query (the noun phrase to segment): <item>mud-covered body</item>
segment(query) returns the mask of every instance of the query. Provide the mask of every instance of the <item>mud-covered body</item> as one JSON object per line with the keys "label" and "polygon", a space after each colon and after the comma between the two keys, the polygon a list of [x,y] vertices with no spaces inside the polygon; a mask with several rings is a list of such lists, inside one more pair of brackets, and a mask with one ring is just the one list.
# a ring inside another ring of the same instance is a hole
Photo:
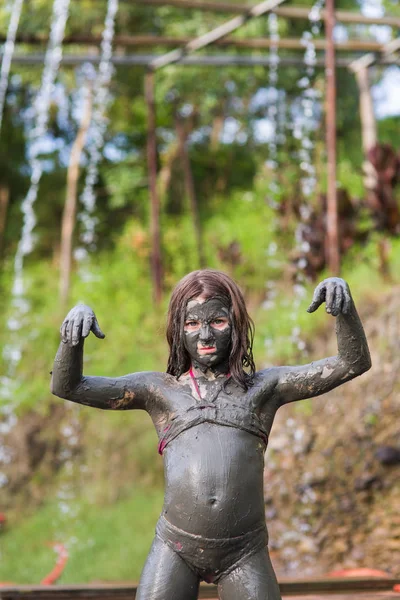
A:
{"label": "mud-covered body", "polygon": [[[177,562],[174,553],[184,549],[183,539],[197,549],[196,539],[201,550],[202,539],[216,563],[210,577],[220,581],[220,598],[251,600],[267,597],[275,600],[280,597],[266,547],[250,553],[243,537],[250,532],[265,529],[263,486],[264,455],[276,411],[285,403],[322,394],[368,370],[370,366],[369,352],[363,329],[346,284],[340,279],[329,279],[316,289],[310,313],[326,300],[328,311],[337,317],[338,354],[303,366],[276,367],[257,372],[245,387],[233,379],[229,371],[229,355],[231,328],[230,313],[219,300],[212,298],[211,308],[190,305],[184,331],[191,339],[186,344],[192,357],[193,370],[178,377],[158,372],[142,372],[115,378],[85,377],[82,372],[84,339],[91,329],[98,337],[103,337],[93,312],[87,307],[80,305],[72,309],[62,327],[62,340],[53,366],[52,391],[58,396],[92,407],[116,410],[142,409],[149,413],[159,436],[159,451],[163,454],[165,470],[165,495],[162,517],[168,525],[164,530],[182,532],[182,541],[156,537],[143,576],[138,596],[139,600],[161,600],[165,598],[188,600],[196,597],[199,578],[205,576],[194,571],[183,559]],[[218,564],[218,540],[221,540],[220,563],[227,564],[227,540],[232,540],[229,551],[235,558],[235,538],[239,547],[243,543],[243,557],[221,574]],[[221,365],[221,370],[208,368],[216,362]],[[209,300],[200,298],[198,304],[206,304]],[[162,568],[164,575],[153,575]]]}

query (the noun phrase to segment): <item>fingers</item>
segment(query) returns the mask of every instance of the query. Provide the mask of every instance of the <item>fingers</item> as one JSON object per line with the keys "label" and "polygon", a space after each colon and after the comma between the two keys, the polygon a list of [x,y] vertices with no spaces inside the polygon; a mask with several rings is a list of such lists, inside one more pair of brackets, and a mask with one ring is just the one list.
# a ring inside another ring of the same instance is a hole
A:
{"label": "fingers", "polygon": [[68,328],[69,320],[67,319],[65,319],[60,329],[61,338],[63,343],[67,343],[68,339]]}
{"label": "fingers", "polygon": [[83,304],[79,304],[70,311],[64,321],[60,329],[61,337],[63,343],[67,343],[72,346],[75,346],[79,344],[80,340],[87,337],[91,330],[98,338],[103,339],[105,336],[100,328],[94,313],[91,308]]}
{"label": "fingers", "polygon": [[325,299],[326,290],[325,285],[321,282],[316,288],[314,292],[313,299],[310,305],[307,310],[310,313],[314,312],[322,303]]}
{"label": "fingers", "polygon": [[347,285],[345,281],[339,278],[330,278],[320,283],[316,288],[314,294],[313,299],[308,309],[308,312],[314,312],[319,307],[322,302],[326,301],[326,312],[335,317],[341,314],[346,314],[350,311],[352,303],[353,302]]}
{"label": "fingers", "polygon": [[77,320],[74,320],[70,329],[70,337],[71,345],[74,346],[78,345],[79,342],[81,338],[82,326],[82,320],[78,318]]}
{"label": "fingers", "polygon": [[[353,302],[347,285],[344,281],[340,282],[334,282],[328,286],[329,292],[327,292],[326,308],[327,312],[331,314],[336,317],[340,314],[348,314],[351,308],[352,302]],[[330,289],[332,285],[332,293]]]}
{"label": "fingers", "polygon": [[334,284],[331,283],[327,285],[326,290],[326,312],[330,314],[332,313],[334,307],[335,297],[336,292]]}
{"label": "fingers", "polygon": [[338,286],[335,290],[335,297],[333,305],[332,304],[332,309],[331,314],[336,317],[337,316],[342,312],[343,308],[343,288],[342,288]]}
{"label": "fingers", "polygon": [[93,322],[93,316],[89,315],[90,316],[86,316],[83,322],[82,328],[82,332],[81,334],[83,338],[86,338],[89,334],[91,330]]}
{"label": "fingers", "polygon": [[343,302],[342,313],[347,315],[350,311],[351,307],[353,301],[348,289],[345,288],[343,291]]}
{"label": "fingers", "polygon": [[72,333],[74,322],[74,320],[72,319],[70,320],[69,320],[66,331],[67,339],[67,344],[71,346],[72,344]]}
{"label": "fingers", "polygon": [[77,346],[82,336],[82,319],[78,314],[75,318],[65,319],[62,325],[60,330],[62,342],[71,346]]}
{"label": "fingers", "polygon": [[94,317],[94,320],[91,328],[94,334],[97,338],[104,339],[105,337],[105,335],[101,330],[98,324],[96,317]]}

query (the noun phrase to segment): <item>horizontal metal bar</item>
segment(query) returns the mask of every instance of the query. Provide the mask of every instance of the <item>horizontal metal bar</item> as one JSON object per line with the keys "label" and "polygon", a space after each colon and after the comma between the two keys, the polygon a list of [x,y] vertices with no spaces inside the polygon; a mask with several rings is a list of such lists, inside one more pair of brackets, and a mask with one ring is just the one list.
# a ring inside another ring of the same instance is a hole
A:
{"label": "horizontal metal bar", "polygon": [[[228,37],[214,42],[215,45],[223,47],[233,46],[238,48],[259,49],[268,49],[272,47],[276,47],[284,49],[305,50],[304,44],[300,38],[282,38],[276,41],[269,38],[250,38],[243,39],[232,37]],[[143,47],[166,46],[183,46],[190,43],[191,38],[183,37],[176,38],[164,36],[146,35],[122,35],[114,37],[114,45],[117,47]],[[358,40],[350,40],[343,42],[336,42],[335,47],[336,51],[384,52],[387,46],[378,42]],[[88,35],[72,35],[66,37],[63,41],[63,45],[86,45],[99,46],[101,42],[101,37]],[[32,45],[47,44],[48,38],[31,35],[18,35],[16,41],[18,43]],[[317,50],[323,50],[326,46],[326,39],[317,39],[312,42]],[[5,41],[5,35],[0,35],[0,43]]]}
{"label": "horizontal metal bar", "polygon": [[[271,64],[268,56],[219,55],[210,55],[208,56],[191,56],[185,57],[177,64],[185,66],[208,67],[220,67],[241,66],[245,67],[258,66],[263,66],[267,67]],[[113,56],[111,62],[117,66],[137,66],[148,67],[156,57],[153,55],[136,55]],[[100,62],[100,57],[92,55],[64,55],[62,59],[62,64],[66,66],[77,65],[87,62],[97,64]],[[13,59],[14,64],[28,65],[29,64],[40,64],[44,62],[45,54],[29,54],[31,55],[14,54]],[[280,58],[279,64],[286,66],[292,66],[305,67],[304,61],[301,58],[284,56]],[[385,65],[398,64],[399,60],[392,56],[381,56],[377,55],[377,63]],[[337,58],[337,66],[347,68],[354,60],[354,58]],[[323,58],[318,58],[316,62],[316,67],[324,67],[324,62]]]}

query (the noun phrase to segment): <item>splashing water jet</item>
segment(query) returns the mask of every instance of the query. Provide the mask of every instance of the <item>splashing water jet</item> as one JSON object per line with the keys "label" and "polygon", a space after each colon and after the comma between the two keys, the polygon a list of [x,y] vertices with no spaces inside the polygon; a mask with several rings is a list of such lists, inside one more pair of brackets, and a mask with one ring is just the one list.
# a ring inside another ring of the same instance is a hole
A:
{"label": "splashing water jet", "polygon": [[[31,180],[29,190],[21,206],[23,217],[23,227],[14,262],[14,273],[12,289],[11,315],[7,322],[7,326],[10,333],[10,343],[4,347],[3,354],[7,367],[7,375],[0,378],[2,404],[0,410],[2,424],[1,432],[2,437],[8,434],[17,423],[17,418],[15,413],[17,382],[15,378],[16,369],[21,358],[22,350],[22,342],[19,334],[30,308],[29,303],[25,296],[24,273],[24,258],[33,250],[35,241],[33,233],[36,222],[34,206],[37,196],[43,168],[39,156],[41,150],[40,141],[46,133],[48,124],[50,103],[53,91],[55,78],[58,70],[62,55],[62,42],[69,10],[70,0],[55,0],[53,8],[50,30],[50,35],[46,53],[40,89],[34,102],[35,125],[29,136],[29,146],[28,159],[31,172]],[[7,452],[7,448],[0,440],[0,448],[2,457]],[[8,484],[3,475],[0,471],[0,480],[4,486]]]}
{"label": "splashing water jet", "polygon": [[0,130],[1,132],[2,121],[5,102],[8,85],[10,68],[15,45],[15,41],[19,23],[20,15],[22,10],[23,0],[15,0],[11,12],[10,20],[5,44],[4,47],[3,55],[0,72]]}
{"label": "splashing water jet", "polygon": [[[27,194],[22,203],[21,210],[23,214],[23,227],[14,262],[14,276],[12,290],[12,304],[14,313],[8,322],[8,329],[12,332],[17,332],[22,326],[22,319],[29,310],[29,304],[25,297],[25,290],[23,273],[24,257],[33,251],[35,241],[33,233],[36,222],[36,217],[34,211],[34,204],[36,200],[43,169],[39,156],[40,152],[40,141],[46,133],[48,124],[50,103],[56,77],[62,56],[62,41],[64,36],[70,0],[54,0],[53,11],[49,42],[45,57],[45,62],[42,77],[41,86],[34,102],[35,125],[29,135],[29,164],[31,171],[31,183]],[[9,376],[13,376],[21,355],[21,348],[19,343],[5,347],[4,355],[9,365]]]}
{"label": "splashing water jet", "polygon": [[[279,90],[277,89],[278,77],[278,70],[280,59],[279,57],[278,44],[280,38],[278,26],[278,16],[271,12],[268,16],[268,31],[271,42],[269,57],[268,86],[271,96],[267,110],[267,117],[271,127],[271,133],[268,140],[268,158],[266,165],[272,172],[276,171],[278,165],[277,161],[278,133],[278,122]],[[270,180],[268,188],[268,203],[272,208],[276,208],[280,190],[278,182],[276,179]]]}
{"label": "splashing water jet", "polygon": [[[96,220],[94,215],[95,201],[94,187],[98,179],[99,163],[101,159],[101,150],[104,144],[104,137],[108,121],[105,115],[111,100],[111,96],[109,88],[114,69],[111,62],[112,54],[112,47],[115,29],[115,20],[118,9],[118,0],[108,0],[106,17],[101,46],[101,56],[96,79],[94,85],[93,116],[88,136],[89,140],[88,152],[89,158],[84,188],[81,198],[83,209],[78,217],[82,225],[82,232],[80,238],[82,246],[76,249],[74,254],[76,259],[82,262],[87,259],[88,250],[94,250]],[[82,279],[91,281],[91,275],[86,269],[80,269]]]}
{"label": "splashing water jet", "polygon": [[[302,43],[305,48],[304,56],[305,74],[298,80],[298,86],[301,91],[300,102],[293,107],[293,135],[300,143],[298,158],[302,174],[300,180],[301,191],[304,199],[299,208],[300,214],[300,221],[295,233],[295,238],[297,249],[300,255],[307,250],[307,244],[304,240],[304,232],[309,227],[308,223],[312,212],[308,202],[314,193],[316,185],[316,171],[313,163],[314,143],[312,136],[317,127],[319,121],[318,108],[318,101],[320,94],[312,85],[317,59],[314,39],[321,31],[321,10],[324,5],[324,0],[317,0],[310,10],[309,16],[310,30],[303,33],[302,38]],[[307,259],[303,256],[297,260],[298,271],[297,278],[297,284],[303,285],[305,280],[304,272],[308,265]],[[298,294],[297,304],[301,302],[301,294]]]}
{"label": "splashing water jet", "polygon": [[[94,215],[95,201],[94,187],[98,178],[98,171],[107,123],[106,112],[111,100],[109,88],[114,69],[111,63],[116,14],[118,9],[118,0],[108,0],[107,10],[102,37],[100,62],[97,73],[90,64],[84,65],[78,75],[78,84],[80,92],[77,104],[81,111],[88,94],[93,94],[93,108],[92,119],[88,136],[88,163],[84,189],[80,199],[84,208],[78,216],[82,227],[80,238],[81,246],[74,251],[75,258],[80,264],[79,273],[82,281],[93,281],[93,276],[88,267],[88,251],[94,249],[96,220]],[[67,402],[65,419],[65,423],[59,431],[63,443],[59,458],[64,465],[64,477],[56,493],[58,508],[58,514],[55,526],[59,538],[63,538],[67,549],[72,553],[74,547],[88,547],[90,540],[83,540],[71,534],[65,539],[68,531],[78,532],[80,528],[80,513],[77,501],[77,486],[83,466],[76,459],[76,451],[81,435],[80,407]]]}

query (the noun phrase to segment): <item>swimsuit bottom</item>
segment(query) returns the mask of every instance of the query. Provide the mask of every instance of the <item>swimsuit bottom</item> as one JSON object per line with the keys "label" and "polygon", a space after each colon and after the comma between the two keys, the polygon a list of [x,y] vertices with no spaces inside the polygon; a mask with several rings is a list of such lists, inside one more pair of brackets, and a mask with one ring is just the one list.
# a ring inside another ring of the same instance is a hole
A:
{"label": "swimsuit bottom", "polygon": [[175,552],[180,556],[192,571],[201,579],[209,583],[217,583],[222,578],[238,567],[240,563],[268,545],[268,533],[265,524],[256,529],[237,537],[214,539],[188,533],[174,526],[161,516],[156,527],[156,535]]}

